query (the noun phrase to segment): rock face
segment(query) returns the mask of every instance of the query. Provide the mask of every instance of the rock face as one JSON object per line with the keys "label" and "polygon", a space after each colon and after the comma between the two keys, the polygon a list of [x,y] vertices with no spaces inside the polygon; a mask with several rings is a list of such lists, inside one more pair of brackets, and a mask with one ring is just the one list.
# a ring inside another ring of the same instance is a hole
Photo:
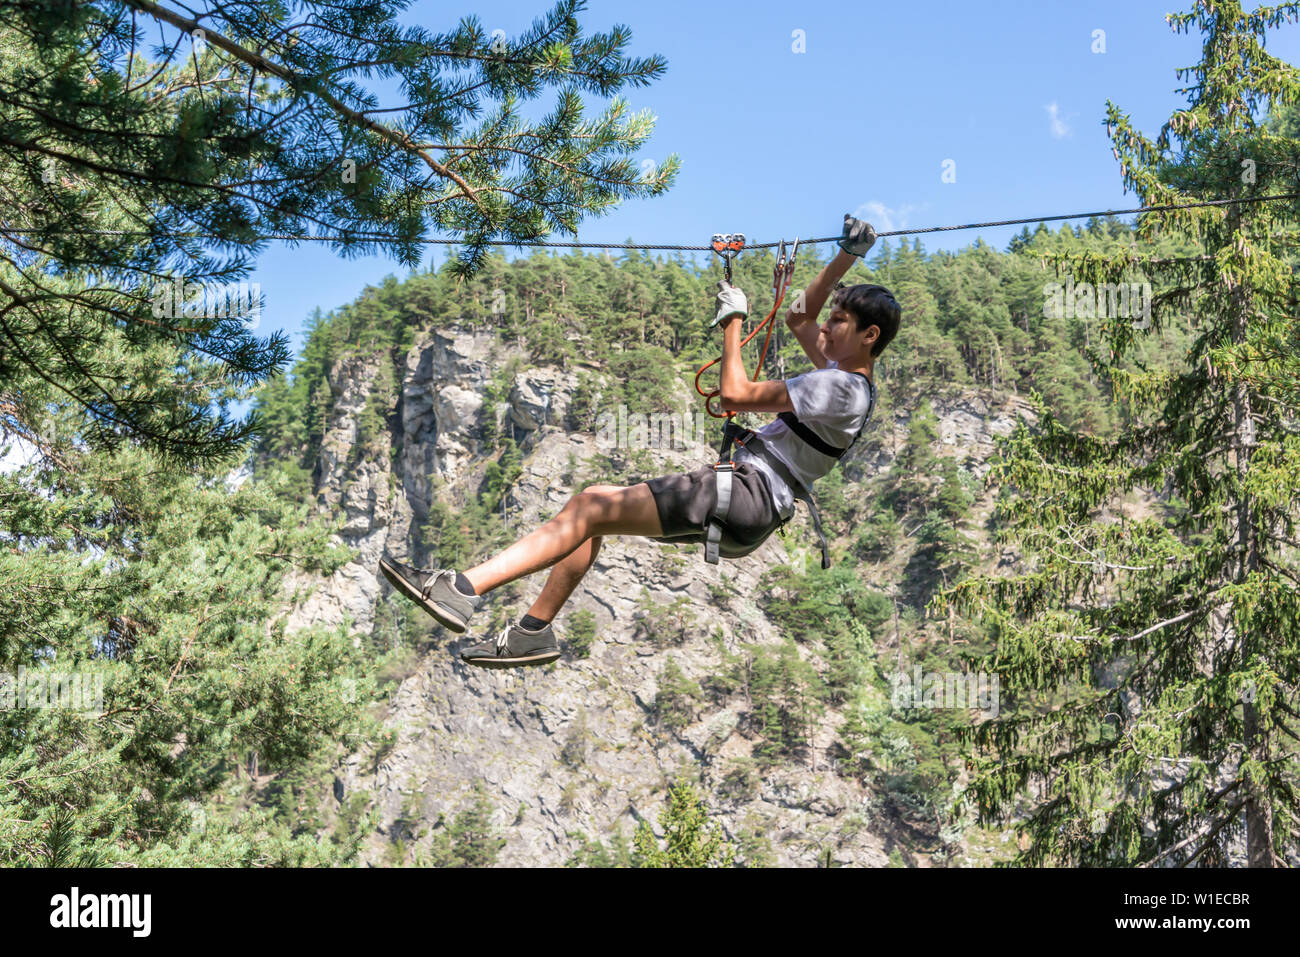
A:
{"label": "rock face", "polygon": [[[749,756],[754,743],[743,731],[744,696],[706,706],[690,725],[672,732],[656,724],[654,699],[668,657],[698,683],[718,670],[722,653],[746,643],[778,643],[781,635],[753,603],[760,573],[771,564],[790,561],[785,546],[816,549],[802,508],[783,539],[776,535],[744,560],[707,565],[699,548],[680,549],[637,538],[607,537],[594,566],[555,623],[563,645],[568,617],[581,608],[594,613],[596,632],[589,658],[567,656],[552,668],[491,671],[466,667],[456,654],[495,623],[519,616],[545,581],[542,574],[521,581],[513,599],[493,593],[465,636],[455,636],[428,622],[433,645],[393,692],[385,720],[397,737],[391,750],[346,758],[334,794],[370,793],[380,809],[380,824],[365,853],[371,863],[384,863],[395,839],[419,846],[438,815],[464,809],[480,782],[495,808],[493,823],[507,840],[496,862],[506,866],[562,864],[583,845],[578,837],[607,838],[617,830],[629,838],[639,820],[659,821],[667,783],[685,768],[704,785],[709,805],[728,837],[761,834],[771,842],[771,864],[801,867],[825,862],[883,867],[893,843],[873,793],[836,774],[827,753],[842,718],[828,710],[804,766],[783,768],[743,789],[719,788],[731,761]],[[376,569],[382,551],[421,559],[413,533],[436,498],[476,486],[490,429],[511,429],[525,456],[510,495],[509,527],[519,536],[555,514],[571,494],[570,467],[602,451],[594,433],[565,432],[566,409],[577,382],[574,373],[522,364],[501,408],[486,399],[494,373],[515,355],[488,333],[441,328],[424,336],[399,365],[387,418],[392,432],[374,449],[359,450],[358,420],[388,357],[342,359],[328,379],[336,397],[319,465],[318,496],[323,508],[346,517],[340,538],[360,553],[291,613],[290,628],[349,622],[359,640],[373,629],[376,606],[390,590]],[[973,472],[982,470],[995,435],[1011,430],[1024,405],[991,406],[985,397],[932,398],[944,441],[960,448]],[[636,615],[643,589],[662,606],[681,600],[695,623],[681,644],[660,648],[639,637]],[[713,434],[687,448],[653,450],[654,475],[687,470],[713,459]],[[849,475],[867,483],[890,467],[889,440],[858,445],[844,465]],[[873,426],[906,437],[906,411]],[[693,410],[684,380],[679,407]]]}
{"label": "rock face", "polygon": [[[374,607],[381,591],[373,573],[387,537],[393,507],[388,456],[352,456],[358,444],[358,422],[383,361],[380,355],[342,359],[332,370],[328,379],[335,401],[320,453],[317,497],[322,507],[337,515],[341,511],[346,517],[339,536],[342,543],[359,550],[358,558],[343,567],[288,616],[287,629],[292,630],[317,624],[350,621],[360,632],[367,632],[373,624]],[[302,575],[294,575],[292,584],[310,584]]]}

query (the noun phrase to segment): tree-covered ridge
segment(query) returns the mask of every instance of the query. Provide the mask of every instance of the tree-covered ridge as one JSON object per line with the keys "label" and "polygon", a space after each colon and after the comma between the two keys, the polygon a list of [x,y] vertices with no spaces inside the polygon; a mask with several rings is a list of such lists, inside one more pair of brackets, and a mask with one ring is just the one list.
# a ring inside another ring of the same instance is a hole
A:
{"label": "tree-covered ridge", "polygon": [[[465,282],[447,268],[413,274],[403,281],[390,277],[342,308],[312,314],[305,348],[290,375],[266,385],[257,404],[267,423],[258,451],[263,460],[291,461],[310,471],[332,402],[326,378],[334,363],[347,355],[387,353],[396,364],[424,330],[450,326],[492,329],[503,339],[524,349],[533,363],[575,367],[601,375],[617,390],[609,406],[616,407],[620,397],[641,411],[669,410],[675,383],[719,351],[702,318],[721,274],[714,263],[628,251],[618,257],[541,251],[509,261],[500,255],[489,258],[479,274]],[[1079,227],[1025,229],[1004,253],[979,242],[957,253],[925,254],[919,240],[892,247],[885,241],[872,261],[851,273],[846,282],[878,282],[891,287],[904,309],[902,331],[880,362],[882,413],[896,400],[908,401],[936,387],[970,385],[1026,394],[1037,390],[1061,419],[1103,435],[1114,428],[1114,415],[1103,380],[1092,371],[1087,355],[1100,345],[1096,316],[1045,317],[1046,285],[1061,280],[1046,258],[1063,253],[1098,256],[1134,248],[1132,229],[1119,221],[1093,220]],[[749,295],[752,315],[764,315],[771,306],[772,251],[744,253],[736,263],[735,280]],[[766,377],[787,377],[810,368],[797,343],[784,332],[781,314]],[[1169,364],[1193,330],[1193,323],[1165,330],[1133,360]],[[824,262],[806,246],[797,263],[791,296],[814,276]],[[1168,245],[1138,244],[1147,254],[1172,255]]]}

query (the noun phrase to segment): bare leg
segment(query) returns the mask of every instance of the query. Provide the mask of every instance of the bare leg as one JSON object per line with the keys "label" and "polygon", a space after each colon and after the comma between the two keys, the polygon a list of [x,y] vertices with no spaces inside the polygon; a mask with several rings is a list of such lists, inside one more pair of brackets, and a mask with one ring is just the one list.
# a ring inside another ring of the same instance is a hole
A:
{"label": "bare leg", "polygon": [[593,536],[553,567],[542,591],[528,612],[532,617],[552,622],[592,565],[603,541],[602,536]]}
{"label": "bare leg", "polygon": [[[657,537],[663,535],[656,505],[648,484],[643,482],[629,487],[599,486],[574,495],[556,516],[516,542],[495,557],[464,572],[477,594],[482,595],[513,580],[559,563],[593,537],[613,534]],[[584,574],[595,554],[584,549],[566,572],[566,577],[580,566]]]}

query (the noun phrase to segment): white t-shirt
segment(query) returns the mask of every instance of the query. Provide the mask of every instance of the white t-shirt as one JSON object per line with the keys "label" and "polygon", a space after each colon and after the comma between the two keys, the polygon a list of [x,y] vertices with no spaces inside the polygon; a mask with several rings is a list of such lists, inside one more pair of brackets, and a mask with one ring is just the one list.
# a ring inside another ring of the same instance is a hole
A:
{"label": "white t-shirt", "polygon": [[[826,443],[837,448],[846,448],[853,442],[867,415],[871,402],[871,389],[863,376],[839,370],[832,360],[827,366],[785,380],[796,417]],[[792,474],[810,490],[815,481],[829,472],[839,460],[814,449],[779,418],[755,430],[769,451],[787,466]],[[737,464],[747,461],[768,478],[779,514],[784,521],[793,515],[795,499],[791,490],[763,460],[741,448],[737,448],[733,457]]]}

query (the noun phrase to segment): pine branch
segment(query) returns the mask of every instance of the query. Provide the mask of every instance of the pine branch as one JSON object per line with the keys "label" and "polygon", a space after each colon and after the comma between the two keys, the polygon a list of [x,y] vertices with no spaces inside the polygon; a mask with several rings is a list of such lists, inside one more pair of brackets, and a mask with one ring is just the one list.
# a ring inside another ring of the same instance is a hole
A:
{"label": "pine branch", "polygon": [[177,14],[147,0],[121,0],[139,10],[190,34],[201,29],[209,41],[246,64],[281,79],[300,93],[318,96],[349,121],[373,132],[392,143],[417,155],[437,174],[456,183],[466,198],[487,215],[476,190],[460,176],[440,163],[425,151],[417,149],[406,134],[386,126],[347,106],[312,78],[304,77],[240,46],[219,33],[204,27],[197,21]]}

